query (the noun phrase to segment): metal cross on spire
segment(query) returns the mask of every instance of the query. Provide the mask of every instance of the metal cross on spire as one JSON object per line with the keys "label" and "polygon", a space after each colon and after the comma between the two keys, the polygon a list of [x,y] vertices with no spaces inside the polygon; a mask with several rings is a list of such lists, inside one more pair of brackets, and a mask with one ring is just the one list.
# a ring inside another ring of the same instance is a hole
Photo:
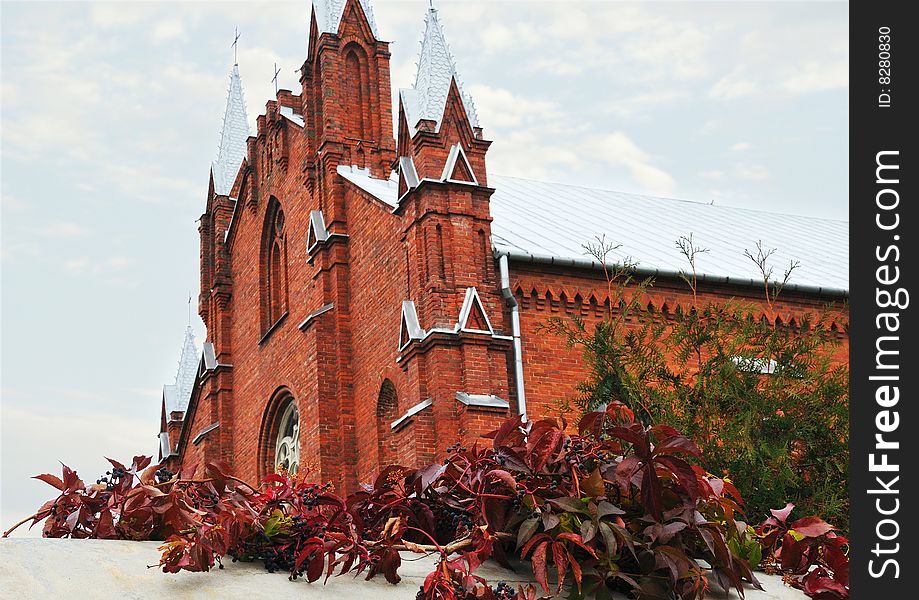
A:
{"label": "metal cross on spire", "polygon": [[280,72],[280,69],[278,68],[276,63],[274,63],[274,75],[272,79],[274,83],[275,87],[275,92],[277,96],[278,90],[278,76]]}
{"label": "metal cross on spire", "polygon": [[238,45],[238,41],[240,38],[240,34],[237,26],[235,29],[235,34],[234,41],[231,45],[234,51],[234,65],[238,65],[237,53]]}
{"label": "metal cross on spire", "polygon": [[191,309],[192,295],[191,291],[189,291],[188,296],[188,325],[190,328],[191,324]]}

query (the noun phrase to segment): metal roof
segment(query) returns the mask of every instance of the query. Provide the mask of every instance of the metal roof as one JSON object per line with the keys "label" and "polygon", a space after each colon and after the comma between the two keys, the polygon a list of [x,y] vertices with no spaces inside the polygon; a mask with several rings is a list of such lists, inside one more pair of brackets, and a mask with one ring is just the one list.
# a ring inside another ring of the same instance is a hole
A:
{"label": "metal roof", "polygon": [[848,223],[844,221],[782,214],[758,210],[633,194],[495,175],[490,177],[489,184],[496,189],[491,201],[493,243],[497,252],[510,254],[514,257],[589,266],[592,259],[583,246],[604,235],[607,241],[622,246],[609,255],[614,263],[632,259],[642,271],[666,275],[689,269],[688,262],[675,245],[678,238],[692,234],[694,244],[710,250],[697,256],[697,273],[705,278],[746,284],[762,282],[762,273],[745,252],[757,253],[756,243],[760,240],[764,249],[776,249],[768,262],[774,267],[773,280],[781,278],[790,261],[799,261],[800,265],[791,275],[789,287],[808,288],[830,294],[845,294],[848,289]]}
{"label": "metal roof", "polygon": [[192,328],[187,325],[185,333],[184,343],[174,384],[164,384],[163,397],[167,417],[171,412],[184,412],[188,406],[198,369],[199,357]]}
{"label": "metal roof", "polygon": [[[316,15],[317,25],[319,33],[326,33],[337,34],[347,0],[313,0],[312,4]],[[381,40],[378,30],[370,0],[359,0],[360,5],[368,21],[375,39]]]}
{"label": "metal roof", "polygon": [[225,112],[217,155],[212,167],[212,172],[214,180],[215,193],[219,195],[228,195],[231,189],[247,151],[247,145],[246,141],[249,136],[249,130],[241,78],[239,72],[238,65],[234,65],[231,71]]}
{"label": "metal roof", "polygon": [[464,107],[472,127],[478,127],[479,123],[475,107],[470,95],[463,91],[462,83],[438,18],[436,9],[430,7],[426,13],[424,34],[422,39],[414,88],[399,90],[408,121],[408,125],[413,134],[419,120],[424,119],[436,122],[438,131],[444,113],[451,83],[455,80],[461,96]]}
{"label": "metal roof", "polygon": [[[781,278],[790,260],[800,261],[800,265],[792,274],[787,287],[833,295],[846,295],[848,290],[848,223],[844,221],[775,213],[766,211],[627,193],[490,174],[489,185],[496,189],[491,198],[492,239],[495,252],[509,254],[512,258],[570,266],[599,266],[583,246],[605,235],[607,242],[622,246],[609,254],[609,261],[619,263],[631,258],[641,272],[673,276],[690,267],[676,246],[678,238],[692,234],[694,244],[710,250],[697,256],[697,275],[706,280],[761,285],[762,274],[745,252],[757,253],[756,245],[760,240],[764,249],[776,249],[768,261],[774,268],[773,279]],[[367,170],[339,166],[338,173],[352,183],[390,206],[398,206],[395,179],[383,180],[371,178]]]}

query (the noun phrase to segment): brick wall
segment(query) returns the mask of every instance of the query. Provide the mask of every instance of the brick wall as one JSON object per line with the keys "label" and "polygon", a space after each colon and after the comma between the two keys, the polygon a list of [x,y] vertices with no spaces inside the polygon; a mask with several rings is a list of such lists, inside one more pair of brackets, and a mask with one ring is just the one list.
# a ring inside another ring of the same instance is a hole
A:
{"label": "brick wall", "polygon": [[[348,0],[340,36],[319,33],[312,23],[308,57],[302,69],[300,95],[282,89],[258,119],[257,134],[248,140],[248,153],[230,197],[215,196],[212,184],[201,224],[201,292],[198,305],[218,362],[202,372],[184,421],[167,426],[180,454],[171,464],[222,460],[244,479],[255,480],[271,470],[277,421],[286,402],[296,401],[300,418],[301,467],[347,491],[374,479],[383,461],[417,466],[437,459],[452,442],[476,440],[517,410],[509,311],[502,296],[492,249],[485,154],[490,143],[469,123],[455,84],[451,89],[440,128],[421,121],[414,137],[399,139],[398,155],[413,158],[420,177],[439,179],[451,148],[460,143],[481,186],[427,181],[405,195],[396,210],[339,177],[337,166],[355,164],[385,178],[394,162],[388,44],[375,41],[354,0]],[[569,398],[586,374],[578,350],[565,350],[563,341],[539,329],[549,316],[581,316],[593,324],[605,313],[606,284],[599,272],[511,263],[511,279],[521,310],[525,381],[530,416],[554,414],[553,401]],[[273,225],[277,208],[284,213],[282,292],[286,314],[277,320],[268,312],[266,228]],[[475,288],[495,334],[455,330],[469,287]],[[683,283],[660,279],[643,302],[656,310],[688,304],[690,297]],[[402,301],[414,301],[420,325],[430,333],[400,349],[399,336]],[[786,292],[775,313],[785,321],[822,305],[822,298]],[[759,291],[740,287],[700,287],[701,300],[736,297],[759,302]],[[331,238],[309,250],[306,241],[312,210],[321,210]],[[509,402],[509,409],[465,405],[456,399],[457,392],[497,396]],[[280,115],[280,107],[291,108],[304,119],[303,127]],[[430,404],[392,427],[392,423],[429,399]],[[195,437],[215,422],[220,426],[193,443]]]}
{"label": "brick wall", "polygon": [[[512,287],[520,305],[525,387],[529,414],[559,415],[559,404],[576,396],[576,383],[586,380],[587,374],[579,349],[566,349],[565,340],[543,328],[552,317],[569,319],[578,316],[590,327],[602,320],[609,309],[608,286],[602,272],[583,269],[565,269],[543,265],[511,262],[510,269]],[[697,300],[700,305],[712,301],[721,302],[734,299],[756,308],[772,322],[777,317],[784,323],[800,322],[805,313],[816,314],[828,306],[838,315],[838,338],[841,342],[833,358],[840,363],[848,362],[848,336],[845,329],[848,318],[848,307],[838,303],[829,304],[825,297],[788,291],[783,292],[770,315],[760,288],[747,286],[709,285],[701,283],[698,290]],[[693,296],[684,281],[659,277],[647,291],[641,305],[659,315],[661,311],[687,310],[692,306]]]}

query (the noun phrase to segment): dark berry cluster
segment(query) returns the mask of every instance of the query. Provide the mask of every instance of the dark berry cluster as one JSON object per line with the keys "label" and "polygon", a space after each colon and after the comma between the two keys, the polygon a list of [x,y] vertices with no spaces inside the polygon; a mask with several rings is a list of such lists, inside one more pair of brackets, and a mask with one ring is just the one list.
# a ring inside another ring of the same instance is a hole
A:
{"label": "dark berry cluster", "polygon": [[499,581],[493,589],[493,593],[498,600],[512,600],[516,599],[518,594],[517,590],[512,587],[504,581]]}
{"label": "dark berry cluster", "polygon": [[467,447],[463,446],[458,442],[450,446],[446,450],[447,454],[458,453],[464,453],[467,451]]}
{"label": "dark berry cluster", "polygon": [[195,491],[191,497],[192,501],[192,506],[197,509],[204,508],[212,508],[218,504],[220,500],[219,495],[207,489],[200,488]]}
{"label": "dark berry cluster", "polygon": [[160,467],[155,473],[154,477],[157,483],[163,483],[172,479],[176,474],[165,467]]}
{"label": "dark berry cluster", "polygon": [[293,553],[289,551],[281,551],[271,547],[265,548],[260,557],[263,562],[265,569],[272,574],[276,571],[285,571],[289,572],[293,566]]}
{"label": "dark berry cluster", "polygon": [[311,509],[315,508],[318,504],[319,499],[322,494],[330,491],[332,486],[330,482],[322,486],[316,484],[311,484],[306,486],[296,494],[300,497],[304,508]]}
{"label": "dark berry cluster", "polygon": [[106,471],[105,475],[96,480],[96,484],[106,484],[106,490],[111,491],[113,488],[114,484],[118,483],[126,474],[124,469],[117,467],[110,471]]}

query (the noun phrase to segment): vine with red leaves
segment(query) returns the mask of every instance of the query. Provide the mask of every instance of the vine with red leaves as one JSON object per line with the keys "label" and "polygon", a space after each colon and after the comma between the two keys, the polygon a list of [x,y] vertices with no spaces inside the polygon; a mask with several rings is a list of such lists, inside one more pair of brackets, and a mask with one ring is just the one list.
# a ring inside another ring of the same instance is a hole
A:
{"label": "vine with red leaves", "polygon": [[617,590],[639,598],[701,599],[714,586],[744,594],[744,584],[760,587],[752,570],[762,562],[812,597],[827,600],[848,597],[847,541],[820,519],[811,516],[786,524],[791,504],[755,529],[741,520],[743,500],[729,479],[712,476],[697,464],[701,454],[695,444],[669,425],[642,426],[626,406],[614,402],[603,412],[587,413],[572,436],[561,419],[548,419],[527,423],[511,418],[490,435],[491,447],[453,445],[444,462],[417,469],[393,465],[383,470],[374,483],[342,499],[330,487],[308,482],[308,472],[295,477],[282,472],[269,476],[256,487],[227,474],[221,465],[205,464],[201,478],[194,464],[175,474],[139,455],[129,466],[110,460],[113,470],[89,486],[65,465],[61,478],[46,474],[37,476],[61,492],[22,523],[44,521],[43,534],[48,537],[162,540],[160,565],[165,572],[207,571],[227,560],[261,561],[266,569],[313,581],[344,573],[381,575],[391,583],[399,583],[400,552],[435,553],[441,558],[418,591],[418,598],[436,600],[534,600],[541,591],[532,585],[515,589],[500,581],[495,587],[474,572],[488,558],[508,567],[513,558],[529,560],[535,580],[544,594],[560,594],[567,583],[573,597],[611,598]]}

